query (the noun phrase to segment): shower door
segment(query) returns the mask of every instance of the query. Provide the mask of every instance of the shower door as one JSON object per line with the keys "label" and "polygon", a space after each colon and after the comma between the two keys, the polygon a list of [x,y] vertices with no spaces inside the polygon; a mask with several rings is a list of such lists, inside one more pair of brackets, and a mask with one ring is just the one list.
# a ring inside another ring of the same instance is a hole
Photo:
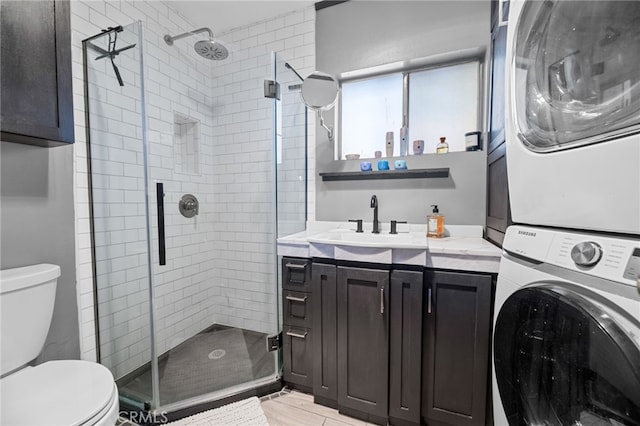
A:
{"label": "shower door", "polygon": [[301,96],[301,88],[302,78],[278,53],[273,53],[272,60],[274,66],[275,80],[280,86],[279,97],[274,98],[275,122],[277,186],[277,238],[306,230],[306,226],[308,203],[307,199],[308,189],[307,163],[308,159],[308,112]]}
{"label": "shower door", "polygon": [[[223,61],[207,61],[192,51],[192,40],[178,40],[171,46],[157,44],[165,32],[162,28],[134,23],[116,34],[111,32],[85,40],[91,197],[94,259],[100,361],[112,370],[123,402],[154,412],[170,411],[226,397],[278,382],[281,372],[279,352],[268,346],[269,337],[281,333],[276,239],[278,235],[304,229],[306,214],[306,114],[295,86],[300,80],[273,55],[250,48],[229,47],[230,56]],[[283,96],[275,100],[263,96],[264,79],[282,80]],[[154,51],[146,61],[142,50]]]}
{"label": "shower door", "polygon": [[[172,100],[168,118],[174,121],[167,127],[162,110],[156,121],[149,115],[150,175],[157,189],[160,185],[164,231],[159,233],[158,209],[151,209],[154,299],[159,378],[159,406],[171,410],[274,383],[281,375],[279,351],[270,345],[269,338],[281,333],[276,241],[280,228],[304,229],[306,181],[304,105],[296,91],[274,100],[263,95],[264,80],[275,77],[283,87],[294,83],[292,71],[278,66],[276,56],[256,49],[231,46],[229,57],[223,61],[202,61],[191,49],[191,42],[175,42],[180,63],[188,65],[190,74],[203,77],[209,90],[188,99]],[[196,200],[197,206],[187,211],[185,201]],[[153,80],[154,69],[150,69],[147,78]],[[159,261],[164,254],[166,265]]]}
{"label": "shower door", "polygon": [[[94,299],[97,357],[100,362],[109,368],[119,384],[125,378],[151,368],[154,350],[153,325],[151,314],[151,255],[149,243],[147,152],[148,148],[146,140],[142,50],[143,43],[141,22],[137,22],[90,38],[83,41],[85,85],[85,103],[87,122],[87,171],[91,236],[90,248],[93,260]],[[152,380],[140,383],[138,392],[129,392],[119,386],[121,402],[141,409],[152,400]]]}

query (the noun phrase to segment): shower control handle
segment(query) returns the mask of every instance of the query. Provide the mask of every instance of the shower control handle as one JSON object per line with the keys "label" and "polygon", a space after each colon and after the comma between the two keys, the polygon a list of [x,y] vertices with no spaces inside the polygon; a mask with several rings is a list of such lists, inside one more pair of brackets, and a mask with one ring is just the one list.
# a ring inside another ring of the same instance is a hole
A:
{"label": "shower control handle", "polygon": [[191,218],[199,214],[199,203],[197,199],[194,195],[190,194],[186,194],[181,197],[179,204],[179,210],[182,215],[187,218]]}

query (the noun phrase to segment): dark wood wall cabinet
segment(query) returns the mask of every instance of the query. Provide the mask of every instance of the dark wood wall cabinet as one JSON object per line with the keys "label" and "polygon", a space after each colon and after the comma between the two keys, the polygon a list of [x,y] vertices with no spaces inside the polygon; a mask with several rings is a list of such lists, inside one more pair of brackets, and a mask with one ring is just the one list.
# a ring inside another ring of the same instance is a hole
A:
{"label": "dark wood wall cabinet", "polygon": [[490,345],[492,292],[495,276],[491,274],[443,271],[406,266],[365,264],[350,262],[288,258],[283,259],[284,363],[284,381],[294,386],[313,393],[315,402],[338,409],[341,413],[379,424],[406,425],[483,425],[486,417]]}
{"label": "dark wood wall cabinet", "polygon": [[1,141],[21,143],[43,146],[55,146],[74,142],[73,101],[71,59],[70,2],[61,0],[43,1],[4,1],[0,3],[1,74]]}
{"label": "dark wood wall cabinet", "polygon": [[[496,25],[492,29],[491,70],[489,117],[489,135],[487,169],[487,189],[486,238],[498,246],[502,246],[506,229],[511,223],[511,217],[509,201],[507,170],[507,160],[505,130],[505,84],[506,48],[507,25],[497,25],[497,11],[500,6],[498,1],[494,0],[492,3]],[[508,7],[502,2],[504,13],[508,13]]]}

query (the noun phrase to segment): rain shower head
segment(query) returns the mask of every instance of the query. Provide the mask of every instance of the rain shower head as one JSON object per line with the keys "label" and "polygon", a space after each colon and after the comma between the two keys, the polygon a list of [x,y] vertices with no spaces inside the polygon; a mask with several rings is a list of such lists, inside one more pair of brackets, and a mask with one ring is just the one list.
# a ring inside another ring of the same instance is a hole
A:
{"label": "rain shower head", "polygon": [[172,45],[175,40],[203,32],[208,32],[209,36],[209,40],[202,40],[195,43],[194,49],[198,54],[207,59],[214,60],[222,60],[227,58],[229,54],[227,48],[220,43],[214,40],[212,31],[208,28],[204,27],[199,29],[174,36],[166,35],[164,36],[164,40],[168,45]]}
{"label": "rain shower head", "polygon": [[198,54],[207,59],[216,60],[222,60],[227,58],[229,53],[226,47],[211,38],[210,40],[202,40],[195,43],[194,49]]}

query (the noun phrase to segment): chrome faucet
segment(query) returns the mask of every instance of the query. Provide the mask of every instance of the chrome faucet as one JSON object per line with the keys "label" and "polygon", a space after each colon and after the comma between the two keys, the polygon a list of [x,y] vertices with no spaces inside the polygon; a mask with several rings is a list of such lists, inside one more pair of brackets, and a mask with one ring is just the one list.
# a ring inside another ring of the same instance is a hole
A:
{"label": "chrome faucet", "polygon": [[370,203],[370,207],[374,209],[373,218],[373,228],[372,233],[378,234],[380,233],[378,217],[378,201],[376,195],[372,195]]}

